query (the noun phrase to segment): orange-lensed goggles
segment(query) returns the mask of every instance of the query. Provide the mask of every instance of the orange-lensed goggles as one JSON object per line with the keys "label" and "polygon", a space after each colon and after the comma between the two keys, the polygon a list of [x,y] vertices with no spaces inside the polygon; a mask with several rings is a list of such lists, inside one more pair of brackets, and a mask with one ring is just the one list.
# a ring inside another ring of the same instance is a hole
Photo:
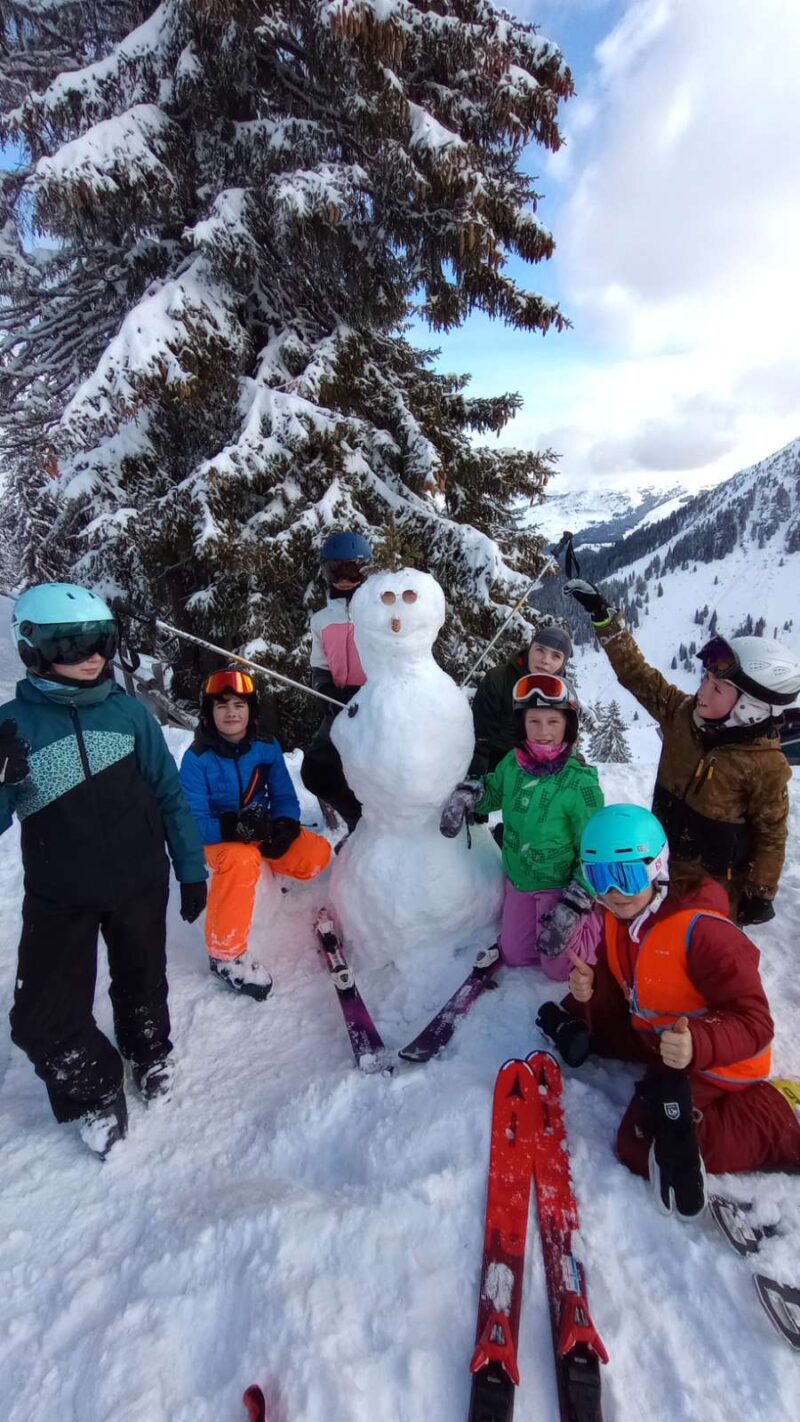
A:
{"label": "orange-lensed goggles", "polygon": [[204,694],[210,696],[220,695],[225,692],[230,692],[239,696],[251,695],[255,693],[255,687],[253,679],[248,673],[237,669],[232,669],[211,673],[206,680],[204,687]]}
{"label": "orange-lensed goggles", "polygon": [[513,700],[516,705],[523,705],[529,702],[556,706],[562,708],[570,705],[571,695],[568,685],[560,677],[548,674],[531,673],[523,676],[515,684],[513,690]]}

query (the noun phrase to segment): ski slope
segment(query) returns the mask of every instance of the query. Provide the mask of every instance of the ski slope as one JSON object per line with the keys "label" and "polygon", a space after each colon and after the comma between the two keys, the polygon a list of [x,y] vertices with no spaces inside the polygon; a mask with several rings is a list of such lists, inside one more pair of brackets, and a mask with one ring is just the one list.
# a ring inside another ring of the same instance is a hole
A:
{"label": "ski slope", "polygon": [[[481,1250],[492,1087],[501,1061],[545,1045],[533,1023],[538,1003],[553,993],[535,971],[506,971],[460,1027],[443,1059],[390,1076],[366,1077],[355,1071],[334,991],[312,948],[312,921],[325,884],[294,885],[283,895],[274,880],[262,894],[256,933],[259,950],[275,975],[275,995],[263,1006],[235,996],[209,978],[200,926],[182,924],[172,897],[169,943],[171,1002],[179,1074],[174,1101],[147,1114],[131,1092],[130,1137],[104,1166],[88,1155],[72,1130],[53,1123],[42,1087],[4,1029],[0,1043],[0,1258],[0,1386],[5,1422],[245,1422],[240,1393],[250,1381],[263,1383],[271,1422],[461,1422],[466,1419]],[[748,1264],[731,1254],[707,1222],[687,1225],[658,1216],[645,1185],[615,1163],[614,1129],[631,1092],[632,1073],[622,1065],[597,1064],[566,1075],[566,1105],[593,1315],[612,1356],[603,1378],[605,1421],[793,1422],[800,1414],[800,1360],[775,1337],[756,1302]],[[776,1074],[800,1071],[800,1002],[795,925],[800,917],[800,789],[796,771],[791,848],[776,923],[756,932],[777,1024]],[[557,1407],[542,1270],[533,1228],[528,1249],[521,1329],[518,1422],[556,1422]],[[364,992],[389,1043],[400,1046],[447,995],[465,969],[431,945],[430,973],[407,984],[400,963],[364,980]],[[777,1175],[723,1178],[720,1186],[742,1199],[756,1191],[760,1213],[782,1220],[787,1232],[763,1246],[758,1265],[780,1279],[800,1276],[800,1178]],[[0,839],[3,999],[10,1006],[22,889],[17,827]],[[648,799],[654,769],[642,764],[600,768],[608,799]],[[0,685],[7,694],[18,670],[4,637],[0,645]],[[98,1019],[110,1031],[105,974],[96,994]],[[189,737],[170,731],[170,747],[178,757]]]}

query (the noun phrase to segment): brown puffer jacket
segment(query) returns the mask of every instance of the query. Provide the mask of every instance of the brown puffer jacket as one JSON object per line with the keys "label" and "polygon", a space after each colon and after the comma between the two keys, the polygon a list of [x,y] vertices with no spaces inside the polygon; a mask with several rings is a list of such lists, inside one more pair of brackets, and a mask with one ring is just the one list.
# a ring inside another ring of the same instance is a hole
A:
{"label": "brown puffer jacket", "polygon": [[621,618],[615,616],[596,633],[620,682],[661,726],[663,742],[652,807],[667,831],[671,854],[677,859],[700,860],[707,871],[727,885],[733,916],[745,889],[770,899],[775,895],[783,865],[787,835],[789,766],[781,750],[777,731],[754,737],[748,727],[735,739],[724,733],[720,743],[706,749],[693,717],[695,697],[670,684],[658,670],[649,665]]}

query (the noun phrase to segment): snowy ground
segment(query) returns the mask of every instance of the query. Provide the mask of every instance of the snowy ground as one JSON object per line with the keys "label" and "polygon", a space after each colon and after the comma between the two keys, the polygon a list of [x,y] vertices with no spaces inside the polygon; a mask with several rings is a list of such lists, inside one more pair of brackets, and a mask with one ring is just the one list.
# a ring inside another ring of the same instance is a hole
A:
{"label": "snowy ground", "polygon": [[[3,1187],[0,1203],[0,1390],[6,1422],[43,1417],[77,1422],[243,1422],[242,1388],[255,1379],[265,1385],[271,1422],[455,1422],[466,1417],[482,1233],[492,1084],[501,1061],[545,1045],[533,1023],[537,1003],[552,993],[534,971],[509,973],[462,1024],[443,1060],[381,1078],[355,1072],[334,992],[312,949],[311,922],[325,886],[294,887],[282,896],[274,883],[261,904],[257,946],[277,979],[274,996],[265,1006],[238,999],[209,979],[200,925],[186,926],[170,906],[170,983],[179,1077],[174,1103],[148,1115],[132,1097],[130,1138],[104,1166],[88,1156],[71,1129],[53,1124],[41,1085],[4,1030],[0,1042],[0,1141]],[[624,1066],[596,1065],[568,1076],[567,1105],[593,1312],[612,1356],[603,1378],[605,1421],[787,1422],[800,1416],[800,1360],[775,1337],[757,1305],[748,1264],[731,1254],[706,1222],[688,1226],[658,1216],[645,1186],[615,1164],[613,1132],[631,1091],[631,1074]],[[776,1073],[798,1072],[800,1028],[795,926],[800,916],[800,786],[796,783],[791,845],[778,922],[757,933],[778,1028]],[[541,1265],[531,1233],[521,1328],[518,1422],[555,1422],[557,1411]],[[778,1278],[799,1277],[800,1179],[777,1175],[724,1179],[724,1187],[784,1222],[787,1233],[765,1245],[759,1263]],[[397,971],[386,997],[371,1003],[388,1042],[399,1046],[451,990],[455,967],[432,947],[427,1001],[410,1023]],[[10,1005],[22,887],[16,827],[0,841],[0,883],[5,897],[2,987]],[[601,770],[608,799],[648,799],[653,768],[629,765]],[[0,688],[8,690],[16,668],[2,646]],[[111,1020],[102,976],[96,1010],[105,1029]],[[187,737],[169,733],[176,755]]]}

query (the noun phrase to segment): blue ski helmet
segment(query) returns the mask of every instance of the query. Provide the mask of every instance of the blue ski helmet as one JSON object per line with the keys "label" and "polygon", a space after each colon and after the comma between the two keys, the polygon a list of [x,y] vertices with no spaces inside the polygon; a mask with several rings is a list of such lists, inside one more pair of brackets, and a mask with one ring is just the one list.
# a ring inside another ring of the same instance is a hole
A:
{"label": "blue ski helmet", "polygon": [[98,653],[109,661],[116,652],[118,641],[118,625],[114,615],[106,603],[95,593],[79,586],[63,583],[51,583],[34,586],[22,593],[15,604],[11,625],[12,635],[23,663],[34,671],[45,672],[55,663],[76,665]]}
{"label": "blue ski helmet", "polygon": [[324,575],[330,586],[340,581],[346,581],[357,585],[364,581],[372,561],[372,547],[361,533],[344,531],[331,534],[320,549]]}
{"label": "blue ski helmet", "polygon": [[608,805],[595,814],[585,827],[581,841],[580,856],[583,873],[594,892],[602,896],[613,888],[632,896],[641,892],[657,880],[667,881],[669,853],[666,834],[659,820],[644,807],[628,804]]}

